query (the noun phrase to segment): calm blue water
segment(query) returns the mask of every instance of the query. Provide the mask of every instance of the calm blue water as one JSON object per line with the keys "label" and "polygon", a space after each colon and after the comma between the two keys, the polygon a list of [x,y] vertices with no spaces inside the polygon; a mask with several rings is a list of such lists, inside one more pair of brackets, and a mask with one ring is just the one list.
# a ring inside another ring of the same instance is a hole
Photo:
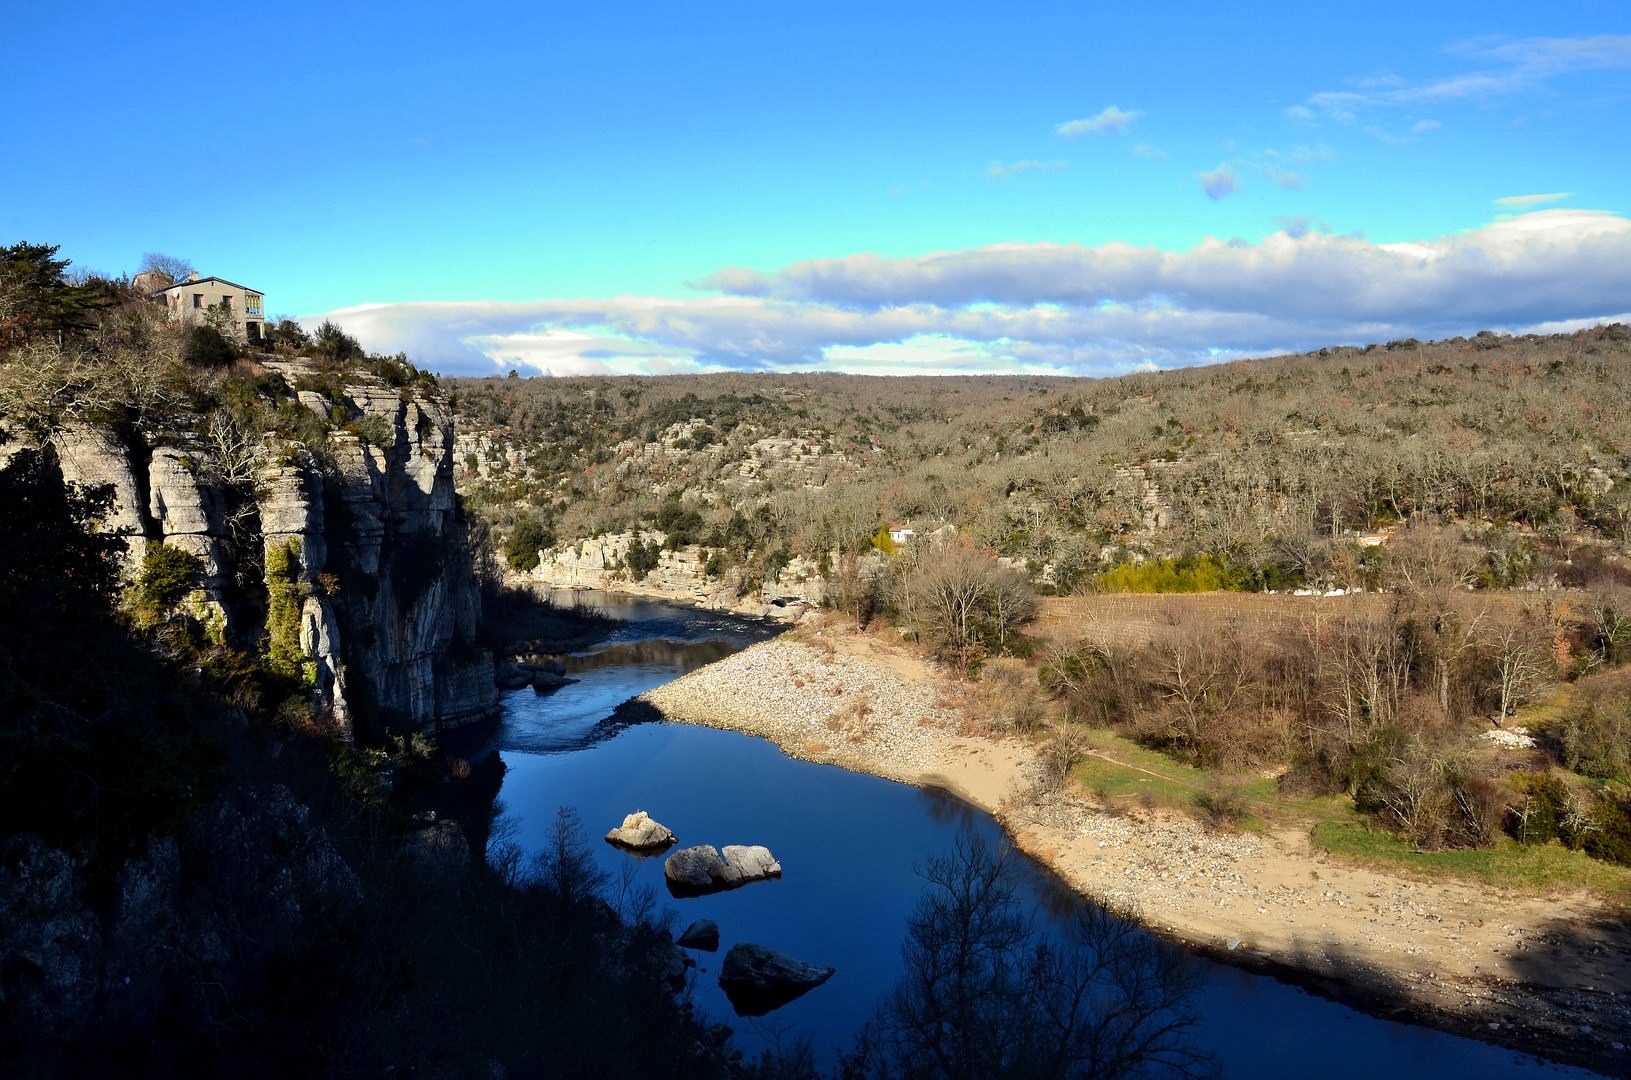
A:
{"label": "calm blue water", "polygon": [[[526,690],[508,693],[498,745],[508,769],[501,794],[503,831],[525,851],[541,851],[560,807],[574,808],[611,883],[612,899],[629,907],[641,891],[673,915],[676,932],[697,918],[711,918],[722,928],[720,953],[687,953],[699,962],[693,997],[700,1009],[737,1029],[736,1042],[750,1055],[781,1040],[808,1036],[822,1065],[847,1043],[899,980],[905,926],[925,884],[916,871],[927,857],[951,852],[959,830],[970,829],[996,844],[1002,833],[991,817],[950,796],[789,758],[763,739],[688,725],[645,724],[609,733],[601,723],[620,702],[695,667],[699,659],[682,647],[661,658],[647,650],[638,662],[593,668],[594,659],[568,665],[577,682],[545,697]],[[1204,979],[1193,1002],[1201,1017],[1192,1042],[1216,1055],[1226,1076],[1376,1077],[1380,1076],[1592,1076],[1483,1043],[1371,1017],[1278,981],[1200,960]],[[635,809],[644,809],[676,832],[680,844],[763,844],[782,862],[784,877],[711,896],[675,899],[663,887],[662,857],[638,857],[598,839]],[[838,968],[830,982],[759,1020],[737,1019],[716,982],[719,962],[732,943],[754,941],[808,962]],[[608,613],[636,620],[616,635],[618,645],[641,641],[655,628],[675,643],[723,636],[737,646],[765,635],[760,629],[644,601],[619,609],[611,600]],[[1031,892],[1043,917],[1059,886],[1039,868]]]}

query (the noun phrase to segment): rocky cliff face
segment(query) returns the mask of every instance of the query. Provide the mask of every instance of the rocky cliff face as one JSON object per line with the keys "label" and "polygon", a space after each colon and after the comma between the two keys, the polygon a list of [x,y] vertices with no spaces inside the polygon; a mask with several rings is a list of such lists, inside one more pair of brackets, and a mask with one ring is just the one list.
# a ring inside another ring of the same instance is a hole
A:
{"label": "rocky cliff face", "polygon": [[492,713],[496,702],[491,655],[475,643],[480,606],[460,507],[453,488],[453,423],[444,402],[421,390],[399,390],[362,375],[335,400],[302,391],[299,401],[327,420],[343,412],[347,428],[332,432],[323,459],[296,443],[270,438],[243,456],[239,474],[223,474],[219,450],[204,433],[186,428],[128,436],[84,424],[63,430],[53,439],[68,480],[113,486],[115,502],[109,525],[126,530],[132,542],[128,571],[134,576],[149,545],[160,541],[198,556],[204,572],[191,609],[220,639],[243,645],[263,640],[296,642],[300,674],[316,699],[348,732],[362,722],[383,731],[428,730],[465,724]]}

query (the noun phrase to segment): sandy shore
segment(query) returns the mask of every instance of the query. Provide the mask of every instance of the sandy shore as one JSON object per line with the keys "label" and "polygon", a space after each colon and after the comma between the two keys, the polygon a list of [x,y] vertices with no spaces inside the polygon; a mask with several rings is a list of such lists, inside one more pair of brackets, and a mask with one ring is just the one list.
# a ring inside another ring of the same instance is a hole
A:
{"label": "sandy shore", "polygon": [[1178,815],[1099,811],[1085,791],[1047,789],[1042,761],[1025,741],[968,736],[956,682],[906,650],[872,637],[829,630],[805,643],[784,638],[757,645],[642,696],[668,718],[766,736],[792,755],[916,784],[944,786],[999,817],[1017,843],[1086,895],[1132,912],[1145,926],[1229,962],[1267,970],[1380,1013],[1455,1031],[1616,1075],[1631,1074],[1631,926],[1624,912],[1607,917],[1588,896],[1507,894],[1473,883],[1413,880],[1340,863],[1312,850],[1306,833],[1287,829],[1266,836],[1216,834]]}

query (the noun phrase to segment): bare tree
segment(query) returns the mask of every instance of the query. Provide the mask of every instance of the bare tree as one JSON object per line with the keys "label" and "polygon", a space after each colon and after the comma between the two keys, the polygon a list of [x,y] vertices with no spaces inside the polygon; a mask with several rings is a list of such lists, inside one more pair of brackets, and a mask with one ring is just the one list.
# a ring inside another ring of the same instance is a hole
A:
{"label": "bare tree", "polygon": [[1557,674],[1549,627],[1538,624],[1526,611],[1521,619],[1496,628],[1490,632],[1489,639],[1495,653],[1498,701],[1497,723],[1502,723],[1537,690],[1548,683]]}
{"label": "bare tree", "polygon": [[1227,626],[1218,631],[1208,628],[1179,627],[1155,646],[1157,654],[1155,683],[1169,704],[1169,709],[1153,718],[1165,742],[1175,744],[1194,757],[1204,757],[1210,729],[1237,707],[1251,685],[1252,677],[1245,644],[1236,626]]}
{"label": "bare tree", "polygon": [[208,451],[208,464],[219,479],[227,484],[242,485],[254,484],[258,476],[263,444],[254,426],[224,409],[217,409],[206,419],[204,434]]}
{"label": "bare tree", "polygon": [[143,254],[138,273],[154,272],[168,279],[171,284],[185,280],[197,270],[190,261],[180,257],[157,252],[148,252]]}
{"label": "bare tree", "polygon": [[1408,688],[1408,660],[1401,646],[1399,631],[1399,608],[1395,604],[1384,617],[1348,609],[1339,614],[1321,611],[1318,618],[1303,624],[1314,659],[1314,682],[1319,711],[1328,726],[1322,728],[1317,721],[1309,732],[1311,742],[1332,735],[1343,752],[1348,753],[1397,716]]}
{"label": "bare tree", "polygon": [[1400,591],[1415,593],[1469,587],[1473,582],[1476,557],[1452,527],[1425,525],[1416,525],[1404,533],[1390,551],[1392,568]]}
{"label": "bare tree", "polygon": [[1600,664],[1614,664],[1620,662],[1631,647],[1631,588],[1620,586],[1594,588],[1589,595],[1589,605],[1586,613],[1588,626],[1593,638],[1593,647]]}
{"label": "bare tree", "polygon": [[964,536],[958,535],[943,542],[924,545],[914,552],[897,582],[897,607],[913,627],[940,651],[966,662],[977,648],[982,623],[991,623],[1002,642],[1020,618],[1028,617],[1034,606],[1027,602],[1029,590],[1022,578]]}

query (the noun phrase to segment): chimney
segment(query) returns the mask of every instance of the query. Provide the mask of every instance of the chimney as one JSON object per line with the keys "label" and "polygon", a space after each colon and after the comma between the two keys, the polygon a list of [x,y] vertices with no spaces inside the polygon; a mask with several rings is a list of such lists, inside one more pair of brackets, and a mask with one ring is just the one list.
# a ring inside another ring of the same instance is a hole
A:
{"label": "chimney", "polygon": [[189,273],[188,282],[195,282],[200,280],[200,275],[195,271]]}

